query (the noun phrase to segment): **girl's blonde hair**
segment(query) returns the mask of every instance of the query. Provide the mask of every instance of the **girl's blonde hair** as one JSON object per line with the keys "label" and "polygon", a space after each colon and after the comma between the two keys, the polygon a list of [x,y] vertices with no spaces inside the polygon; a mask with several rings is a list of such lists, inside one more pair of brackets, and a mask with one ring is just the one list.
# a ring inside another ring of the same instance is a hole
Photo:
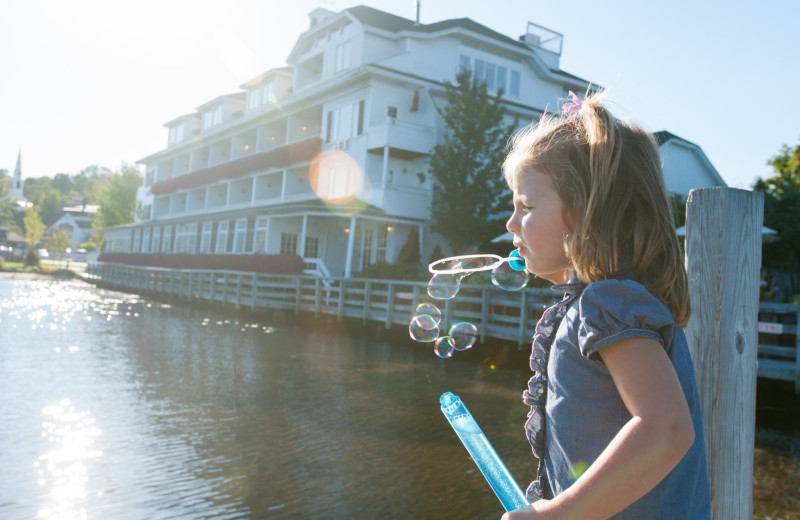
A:
{"label": "girl's blonde hair", "polygon": [[566,209],[565,220],[574,231],[565,239],[565,251],[580,279],[589,283],[617,277],[629,272],[668,306],[678,327],[686,327],[690,313],[687,277],[666,191],[658,148],[652,135],[636,125],[618,120],[603,107],[603,95],[587,95],[580,108],[568,118],[546,113],[539,121],[513,136],[511,149],[502,167],[507,178],[515,172],[532,169],[548,174]]}

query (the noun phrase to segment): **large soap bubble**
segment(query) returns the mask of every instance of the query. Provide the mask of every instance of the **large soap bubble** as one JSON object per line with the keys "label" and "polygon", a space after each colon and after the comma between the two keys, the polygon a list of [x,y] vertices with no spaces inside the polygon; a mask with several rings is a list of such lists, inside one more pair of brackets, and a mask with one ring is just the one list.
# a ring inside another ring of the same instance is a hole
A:
{"label": "large soap bubble", "polygon": [[478,336],[478,331],[476,326],[468,322],[459,322],[451,326],[448,333],[449,337],[452,339],[454,350],[462,351],[471,348],[474,344]]}
{"label": "large soap bubble", "polygon": [[501,264],[492,270],[491,280],[494,285],[508,291],[514,291],[522,289],[527,285],[529,277],[527,271],[514,269],[510,262]]}
{"label": "large soap bubble", "polygon": [[439,335],[438,322],[428,315],[421,315],[419,316],[415,316],[411,321],[409,327],[409,333],[412,340],[419,342],[430,342],[435,341]]}

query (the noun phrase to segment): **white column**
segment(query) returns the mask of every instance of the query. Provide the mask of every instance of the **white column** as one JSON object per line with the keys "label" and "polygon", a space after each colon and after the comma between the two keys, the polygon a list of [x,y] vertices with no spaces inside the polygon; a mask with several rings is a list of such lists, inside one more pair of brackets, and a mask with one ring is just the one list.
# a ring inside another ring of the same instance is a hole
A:
{"label": "white column", "polygon": [[389,151],[389,147],[388,142],[384,147],[383,157],[382,172],[382,183],[381,185],[382,189],[386,189],[388,185],[388,171]]}
{"label": "white column", "polygon": [[299,238],[298,245],[297,256],[304,257],[305,246],[307,227],[307,220],[308,216],[303,214],[301,233]]}
{"label": "white column", "polygon": [[353,255],[354,241],[355,234],[356,228],[356,219],[355,215],[351,216],[350,223],[348,241],[347,249],[346,254],[345,277],[348,278],[351,276],[351,267]]}

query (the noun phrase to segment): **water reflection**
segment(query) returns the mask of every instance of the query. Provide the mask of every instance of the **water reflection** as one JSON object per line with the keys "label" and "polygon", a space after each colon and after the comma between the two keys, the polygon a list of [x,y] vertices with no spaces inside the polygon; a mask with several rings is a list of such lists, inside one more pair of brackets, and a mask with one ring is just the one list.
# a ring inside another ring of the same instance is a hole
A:
{"label": "water reflection", "polygon": [[0,428],[0,518],[13,520],[35,518],[139,519],[144,518],[497,518],[502,508],[439,411],[438,398],[445,390],[461,395],[517,479],[524,483],[534,469],[521,427],[524,414],[519,397],[526,373],[503,367],[503,356],[490,346],[476,346],[460,360],[443,361],[431,356],[428,347],[356,339],[342,322],[311,330],[265,319],[241,319],[207,309],[195,309],[97,289],[75,282],[0,280],[0,395],[6,396]]}
{"label": "water reflection", "polygon": [[92,449],[96,438],[101,432],[88,410],[78,411],[69,399],[62,399],[58,404],[48,405],[41,411],[46,419],[42,424],[41,437],[46,439],[50,449],[38,457],[34,465],[39,476],[37,484],[46,488],[48,501],[37,512],[37,517],[49,520],[64,519],[83,519],[87,518],[84,502],[86,498],[86,485],[89,479],[86,463],[91,459],[102,456],[102,450]]}

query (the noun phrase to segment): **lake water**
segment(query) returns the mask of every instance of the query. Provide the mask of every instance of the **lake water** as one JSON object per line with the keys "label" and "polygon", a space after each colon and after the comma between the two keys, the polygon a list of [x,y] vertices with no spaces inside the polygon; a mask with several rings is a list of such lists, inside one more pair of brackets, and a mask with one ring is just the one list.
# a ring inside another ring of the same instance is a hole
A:
{"label": "lake water", "polygon": [[523,430],[525,410],[519,398],[529,376],[519,363],[503,364],[503,347],[481,344],[446,361],[436,358],[429,347],[410,342],[363,339],[356,324],[293,325],[255,317],[239,318],[218,309],[198,309],[100,289],[77,281],[32,280],[0,278],[0,391],[2,411],[0,426],[0,517],[4,519],[168,519],[301,518],[324,519],[401,518],[499,518],[503,509],[439,410],[438,397],[448,390],[460,395],[524,490],[536,470]]}

